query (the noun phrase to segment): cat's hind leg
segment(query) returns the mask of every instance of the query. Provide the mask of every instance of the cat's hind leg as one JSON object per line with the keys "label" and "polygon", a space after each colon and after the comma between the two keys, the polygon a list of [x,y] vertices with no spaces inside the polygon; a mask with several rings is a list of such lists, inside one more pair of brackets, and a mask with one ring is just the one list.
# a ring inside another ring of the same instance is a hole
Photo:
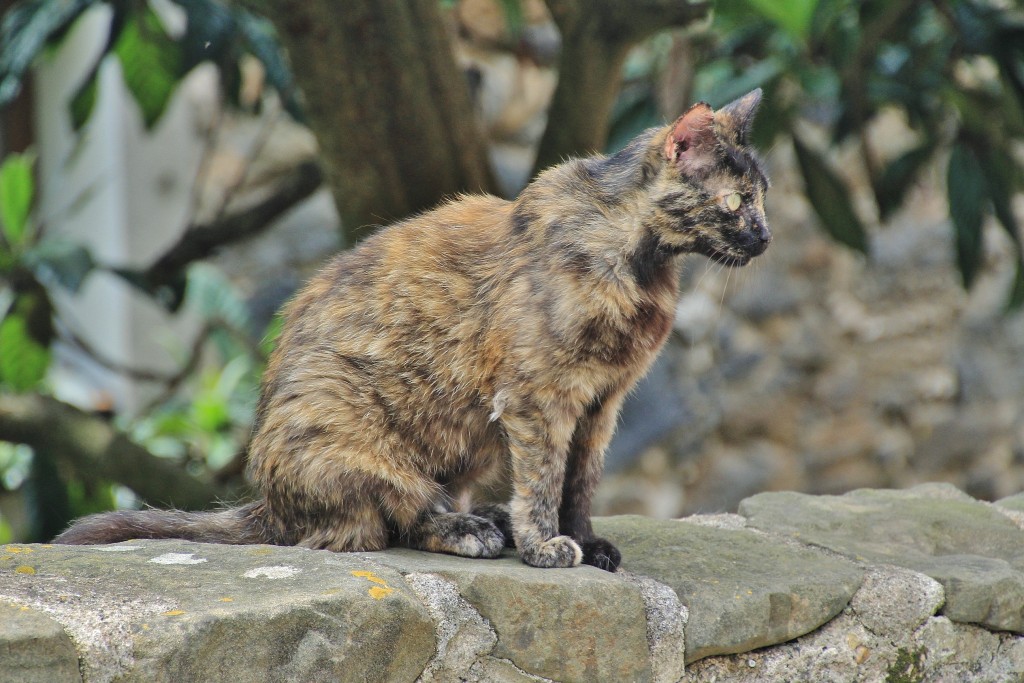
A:
{"label": "cat's hind leg", "polygon": [[481,503],[473,506],[471,510],[472,514],[489,519],[500,530],[505,537],[505,546],[509,548],[514,548],[515,544],[511,519],[511,513],[508,505],[500,503]]}
{"label": "cat's hind leg", "polygon": [[495,523],[484,517],[470,513],[429,511],[422,514],[420,518],[397,539],[410,548],[477,558],[493,558],[499,556],[506,544],[506,537]]}
{"label": "cat's hind leg", "polygon": [[337,552],[372,551],[384,550],[387,546],[389,536],[387,524],[378,508],[370,502],[357,506],[349,505],[344,515],[338,514],[319,519],[307,520],[301,523],[303,530],[296,545],[314,549],[324,549]]}

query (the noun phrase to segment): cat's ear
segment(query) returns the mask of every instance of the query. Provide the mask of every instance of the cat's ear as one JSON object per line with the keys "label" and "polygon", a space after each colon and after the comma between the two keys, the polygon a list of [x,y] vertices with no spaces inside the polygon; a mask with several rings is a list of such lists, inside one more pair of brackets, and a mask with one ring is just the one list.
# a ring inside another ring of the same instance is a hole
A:
{"label": "cat's ear", "polygon": [[663,148],[666,159],[682,171],[691,174],[698,174],[715,164],[715,150],[718,143],[714,131],[715,114],[707,103],[701,102],[694,105],[671,126]]}
{"label": "cat's ear", "polygon": [[718,110],[715,115],[716,122],[725,139],[737,145],[746,145],[757,109],[762,99],[762,90],[757,88]]}

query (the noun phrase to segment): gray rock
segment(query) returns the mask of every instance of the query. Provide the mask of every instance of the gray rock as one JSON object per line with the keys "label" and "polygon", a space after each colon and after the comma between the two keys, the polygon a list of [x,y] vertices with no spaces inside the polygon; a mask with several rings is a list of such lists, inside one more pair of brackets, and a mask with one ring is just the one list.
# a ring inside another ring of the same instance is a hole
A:
{"label": "gray rock", "polygon": [[71,640],[58,622],[40,612],[19,604],[0,604],[0,680],[24,683],[81,683],[77,654]]}
{"label": "gray rock", "polygon": [[28,546],[16,561],[33,568],[33,573],[7,573],[1,554],[0,599],[45,611],[65,628],[83,657],[83,673],[90,683],[110,681],[190,681],[323,680],[414,681],[435,651],[434,626],[426,609],[398,572],[380,566],[369,567],[363,558],[303,549],[251,546],[245,548],[178,541],[143,541],[109,546]]}
{"label": "gray rock", "polygon": [[946,599],[941,583],[923,574],[894,566],[880,566],[869,569],[860,588],[854,596],[850,605],[851,611],[865,628],[874,634],[896,640],[915,630],[942,607]]}
{"label": "gray rock", "polygon": [[995,502],[995,505],[1013,511],[1024,512],[1024,493],[1018,493],[1018,494],[1006,497]]}
{"label": "gray rock", "polygon": [[742,654],[707,658],[688,667],[684,680],[693,683],[763,683],[767,681],[784,681],[788,683],[898,683],[1019,683],[1024,666],[1024,639],[1006,634],[995,634],[979,627],[955,623],[944,617],[931,617],[915,631],[902,633],[897,640],[878,636],[865,629],[855,616],[844,613],[822,628],[795,641],[778,646]]}
{"label": "gray rock", "polygon": [[679,522],[626,516],[595,520],[595,530],[623,549],[623,567],[641,573],[671,587],[689,612],[685,646],[687,663],[715,654],[741,652],[790,640],[824,624],[844,608],[860,584],[863,572],[852,563],[811,549],[788,546],[764,535],[745,530],[729,530]]}
{"label": "gray rock", "polygon": [[840,496],[810,496],[792,493],[759,494],[740,503],[740,514],[746,517],[750,526],[789,537],[809,545],[826,548],[862,562],[893,564],[923,573],[942,583],[946,598],[944,614],[956,621],[979,624],[992,629],[1024,632],[1024,532],[1013,521],[989,505],[982,503],[947,485],[927,485],[905,491],[859,490]]}
{"label": "gray rock", "polygon": [[619,573],[639,587],[645,606],[648,644],[651,654],[654,683],[675,683],[681,679],[685,672],[685,627],[688,621],[688,609],[682,605],[674,591],[669,587],[650,578],[623,571]]}
{"label": "gray rock", "polygon": [[425,603],[434,620],[437,643],[435,655],[418,679],[418,683],[453,680],[461,673],[468,670],[479,660],[487,655],[496,644],[497,636],[480,614],[459,595],[457,587],[451,582],[435,574],[413,573],[405,575],[406,581]]}
{"label": "gray rock", "polygon": [[564,682],[604,680],[651,681],[653,676],[646,626],[646,607],[640,589],[626,578],[586,566],[564,569],[539,569],[526,566],[511,552],[495,560],[475,560],[399,549],[378,553],[363,553],[356,555],[374,564],[407,574],[426,573],[442,577],[456,586],[460,595],[496,633],[497,641],[489,656],[512,664],[523,673]]}

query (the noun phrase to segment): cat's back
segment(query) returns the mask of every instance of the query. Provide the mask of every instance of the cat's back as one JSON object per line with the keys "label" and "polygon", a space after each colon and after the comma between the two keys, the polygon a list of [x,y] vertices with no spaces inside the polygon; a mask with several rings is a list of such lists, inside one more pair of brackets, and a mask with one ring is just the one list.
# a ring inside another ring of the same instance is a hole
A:
{"label": "cat's back", "polygon": [[286,309],[284,329],[269,370],[273,374],[281,367],[312,369],[318,361],[340,356],[409,365],[415,361],[464,363],[471,355],[465,345],[478,343],[486,323],[489,280],[502,271],[511,249],[511,203],[491,195],[459,197],[437,208],[379,230],[356,247],[338,254],[300,291]]}

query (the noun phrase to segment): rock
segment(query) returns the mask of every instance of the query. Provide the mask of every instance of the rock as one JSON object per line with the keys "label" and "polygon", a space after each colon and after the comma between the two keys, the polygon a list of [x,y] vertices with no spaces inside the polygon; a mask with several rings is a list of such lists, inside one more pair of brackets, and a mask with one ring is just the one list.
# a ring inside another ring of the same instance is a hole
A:
{"label": "rock", "polygon": [[[81,653],[86,681],[206,681],[319,680],[414,681],[434,652],[434,626],[426,609],[397,571],[367,563],[362,557],[301,549],[254,546],[240,547],[172,541],[144,541],[106,546],[7,546],[0,550],[0,599],[44,611],[63,626]],[[8,571],[14,562],[33,571]]]}
{"label": "rock", "polygon": [[1003,498],[995,502],[995,505],[1008,510],[1020,512],[1024,512],[1024,493],[1021,493]]}
{"label": "rock", "polygon": [[405,576],[406,581],[425,603],[435,622],[436,646],[435,655],[417,680],[421,683],[451,680],[470,668],[492,650],[497,640],[497,636],[480,614],[461,597],[456,586],[451,582],[435,574],[423,573],[410,573]]}
{"label": "rock", "polygon": [[893,564],[925,574],[942,583],[947,601],[942,613],[954,621],[979,624],[988,628],[1024,633],[1024,532],[1007,516],[948,485],[929,485],[901,491],[863,489],[840,496],[810,496],[792,493],[766,493],[742,501],[739,510],[750,526],[793,538],[799,542],[828,549],[861,562]]}
{"label": "rock", "polygon": [[595,519],[595,531],[623,548],[623,566],[630,571],[646,575],[672,588],[689,611],[686,633],[686,660],[690,662],[715,654],[739,652],[783,642],[813,630],[841,611],[859,586],[863,572],[852,563],[814,550],[782,544],[767,536],[747,530],[730,530],[672,521],[625,517]]}
{"label": "rock", "polygon": [[864,627],[876,635],[896,640],[901,636],[916,629],[944,605],[945,595],[941,584],[926,575],[897,567],[872,567],[866,574],[863,583],[851,601],[850,609]]}
{"label": "rock", "polygon": [[626,578],[638,586],[644,601],[646,617],[648,642],[651,654],[654,683],[675,683],[681,679],[685,672],[685,644],[684,629],[688,621],[688,609],[682,605],[674,591],[667,586],[645,576],[622,572]]}
{"label": "rock", "polygon": [[0,545],[0,681],[159,681],[394,681],[492,683],[550,683],[554,681],[744,682],[1019,681],[1024,667],[1019,556],[1018,527],[1005,508],[975,500],[949,485],[930,485],[903,492],[861,491],[837,498],[768,494],[743,501],[742,512],[662,521],[633,517],[594,519],[596,531],[619,545],[624,567],[614,574],[585,566],[558,570],[527,567],[510,551],[495,560],[477,560],[399,549],[370,553],[340,553],[274,546],[235,546],[147,540],[102,546]]}
{"label": "rock", "polygon": [[81,683],[82,678],[78,666],[78,657],[72,642],[59,623],[42,613],[22,605],[0,603],[0,680],[24,683]]}
{"label": "rock", "polygon": [[499,559],[484,561],[392,548],[386,552],[357,554],[367,561],[406,574],[432,574],[448,581],[496,634],[497,639],[489,657],[508,661],[524,673],[559,681],[630,680],[651,680],[653,676],[647,637],[645,602],[638,587],[623,577],[586,566],[567,569],[538,569],[527,566],[510,553]]}

